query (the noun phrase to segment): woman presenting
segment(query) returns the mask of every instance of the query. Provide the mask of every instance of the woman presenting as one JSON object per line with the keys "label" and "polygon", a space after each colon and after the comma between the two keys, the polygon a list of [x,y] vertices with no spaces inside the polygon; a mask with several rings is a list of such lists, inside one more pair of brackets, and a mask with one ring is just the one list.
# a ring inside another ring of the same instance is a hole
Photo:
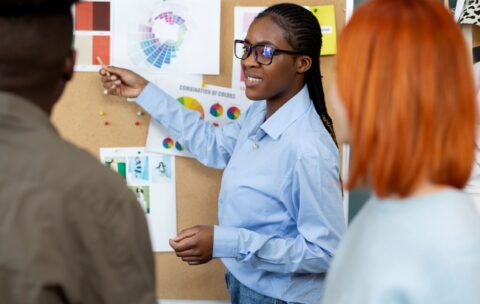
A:
{"label": "woman presenting", "polygon": [[137,97],[137,103],[150,113],[153,118],[166,127],[172,136],[185,147],[201,162],[207,166],[224,170],[219,198],[219,226],[196,226],[184,230],[170,242],[178,257],[192,265],[205,263],[214,258],[221,258],[228,271],[226,277],[232,303],[319,303],[325,275],[345,225],[342,206],[342,195],[339,171],[339,157],[332,122],[326,109],[319,67],[319,57],[321,45],[321,31],[317,20],[312,13],[300,6],[292,4],[280,4],[268,8],[257,16],[244,40],[235,40],[235,55],[241,59],[246,81],[246,96],[256,101],[239,120],[219,128],[203,120],[197,112],[188,110],[162,90],[131,71],[106,66],[101,72],[104,87],[114,96]]}

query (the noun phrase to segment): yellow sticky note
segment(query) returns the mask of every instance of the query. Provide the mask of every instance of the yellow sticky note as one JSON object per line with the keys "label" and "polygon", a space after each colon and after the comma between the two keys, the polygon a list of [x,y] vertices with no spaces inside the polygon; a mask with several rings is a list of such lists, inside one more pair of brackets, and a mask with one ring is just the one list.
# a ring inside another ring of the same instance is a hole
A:
{"label": "yellow sticky note", "polygon": [[336,32],[335,11],[335,7],[332,5],[325,5],[321,6],[311,6],[310,9],[312,13],[316,16],[321,26],[322,34],[323,37],[322,42],[321,55],[334,55],[337,51]]}

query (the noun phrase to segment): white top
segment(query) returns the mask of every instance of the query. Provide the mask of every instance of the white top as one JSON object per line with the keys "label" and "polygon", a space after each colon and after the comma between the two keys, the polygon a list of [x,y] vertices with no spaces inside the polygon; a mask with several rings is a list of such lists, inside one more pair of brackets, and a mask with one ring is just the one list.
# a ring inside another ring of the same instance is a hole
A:
{"label": "white top", "polygon": [[476,211],[470,198],[465,193],[455,190],[447,190],[431,194],[405,199],[385,199],[371,198],[352,222],[339,247],[331,265],[327,278],[323,304],[480,304],[480,217]]}

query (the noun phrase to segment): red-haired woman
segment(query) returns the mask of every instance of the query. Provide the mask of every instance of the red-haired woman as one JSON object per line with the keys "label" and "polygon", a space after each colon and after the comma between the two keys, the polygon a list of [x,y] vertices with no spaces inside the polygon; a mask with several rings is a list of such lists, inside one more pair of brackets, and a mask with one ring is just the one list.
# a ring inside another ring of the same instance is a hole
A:
{"label": "red-haired woman", "polygon": [[348,132],[336,132],[352,145],[352,157],[348,187],[369,183],[376,193],[354,220],[339,247],[329,272],[324,297],[324,304],[447,303],[480,304],[480,219],[470,198],[460,190],[468,179],[474,155],[476,118],[474,85],[470,59],[459,28],[447,10],[437,0],[373,0],[358,8],[340,37],[337,64],[337,88],[332,96],[338,119]]}

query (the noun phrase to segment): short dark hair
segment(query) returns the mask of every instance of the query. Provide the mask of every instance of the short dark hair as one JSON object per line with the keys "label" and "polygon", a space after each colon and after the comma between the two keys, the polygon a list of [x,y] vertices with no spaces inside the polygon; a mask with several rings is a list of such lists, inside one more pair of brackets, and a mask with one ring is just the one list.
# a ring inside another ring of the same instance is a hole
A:
{"label": "short dark hair", "polygon": [[0,5],[0,39],[2,47],[0,49],[0,71],[19,72],[28,68],[32,73],[48,72],[62,65],[65,59],[71,53],[73,34],[73,21],[71,7],[78,0],[1,0]]}
{"label": "short dark hair", "polygon": [[5,16],[14,16],[37,15],[46,14],[44,15],[53,14],[64,14],[69,13],[72,5],[79,0],[60,0],[62,1],[54,0],[2,0],[0,3],[0,15]]}

